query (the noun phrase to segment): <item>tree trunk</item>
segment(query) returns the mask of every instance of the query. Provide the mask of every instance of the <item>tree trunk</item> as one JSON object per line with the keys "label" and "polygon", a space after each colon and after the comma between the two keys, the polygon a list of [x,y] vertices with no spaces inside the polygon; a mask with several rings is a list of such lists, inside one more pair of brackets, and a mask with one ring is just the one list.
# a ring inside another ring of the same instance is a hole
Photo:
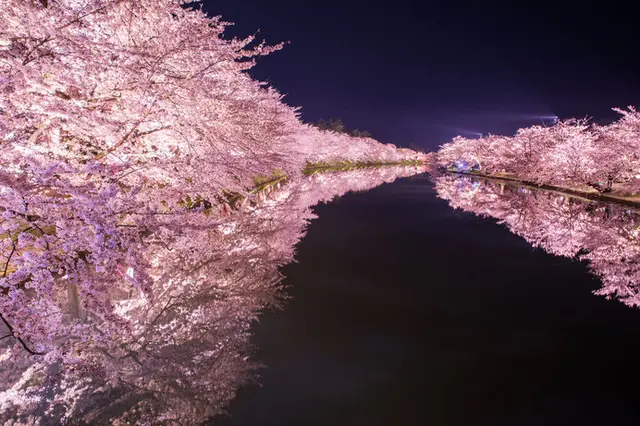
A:
{"label": "tree trunk", "polygon": [[82,305],[80,295],[76,284],[70,283],[68,285],[68,305],[69,313],[72,318],[78,319],[82,321],[86,321],[87,317],[86,311]]}

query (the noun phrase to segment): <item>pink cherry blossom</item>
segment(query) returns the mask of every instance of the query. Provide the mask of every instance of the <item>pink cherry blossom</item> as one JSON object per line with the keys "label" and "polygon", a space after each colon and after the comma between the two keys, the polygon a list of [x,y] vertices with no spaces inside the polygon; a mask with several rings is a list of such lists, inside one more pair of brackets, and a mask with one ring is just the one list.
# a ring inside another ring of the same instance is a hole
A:
{"label": "pink cherry blossom", "polygon": [[87,423],[142,424],[193,424],[222,411],[241,383],[251,379],[249,328],[262,308],[279,304],[279,266],[291,261],[306,224],[313,217],[309,206],[350,190],[362,190],[423,169],[408,167],[305,176],[302,171],[308,163],[347,161],[396,163],[405,160],[425,160],[424,155],[366,138],[324,131],[301,122],[297,109],[284,103],[281,93],[247,74],[257,58],[282,49],[253,40],[224,38],[227,23],[186,6],[182,0],[3,0],[0,8],[0,290],[0,419],[25,424],[83,419]]}

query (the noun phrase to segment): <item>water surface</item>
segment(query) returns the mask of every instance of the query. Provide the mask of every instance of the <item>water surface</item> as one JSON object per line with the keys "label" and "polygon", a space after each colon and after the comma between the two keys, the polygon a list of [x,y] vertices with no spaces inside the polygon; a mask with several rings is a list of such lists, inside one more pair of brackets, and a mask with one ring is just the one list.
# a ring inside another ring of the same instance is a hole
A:
{"label": "water surface", "polygon": [[330,204],[314,208],[319,215],[298,247],[297,262],[283,269],[291,298],[284,310],[264,313],[254,329],[255,357],[268,367],[262,371],[261,387],[252,386],[242,389],[220,425],[493,425],[639,424],[640,414],[636,385],[640,378],[637,362],[640,357],[640,311],[591,293],[604,285],[590,271],[585,261],[554,255],[531,245],[494,219],[478,217],[472,211],[454,210],[438,196],[427,174],[387,184],[364,193],[351,193]]}

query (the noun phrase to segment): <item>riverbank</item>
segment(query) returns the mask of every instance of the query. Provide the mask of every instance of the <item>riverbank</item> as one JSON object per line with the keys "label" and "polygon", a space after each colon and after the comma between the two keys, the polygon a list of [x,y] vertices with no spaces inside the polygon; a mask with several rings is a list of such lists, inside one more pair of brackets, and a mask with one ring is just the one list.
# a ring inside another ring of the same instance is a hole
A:
{"label": "riverbank", "polygon": [[408,159],[410,160],[392,161],[352,161],[348,160],[332,162],[327,162],[307,163],[302,171],[303,175],[308,176],[319,173],[338,171],[346,171],[370,168],[404,166],[417,166],[424,165],[426,161],[415,159]]}
{"label": "riverbank", "polygon": [[[336,172],[342,172],[366,169],[371,169],[389,167],[414,167],[426,165],[426,161],[418,159],[408,159],[410,160],[392,161],[354,161],[346,160],[330,162],[317,162],[315,163],[307,162],[305,166],[301,171],[302,175],[306,177],[318,174]],[[291,180],[291,176],[280,170],[276,170],[269,176],[258,176],[253,179],[254,186],[248,191],[248,194],[255,195],[279,186]],[[236,208],[246,197],[242,194],[238,192],[224,191],[224,198],[218,201],[225,200],[232,208]],[[211,208],[214,203],[208,200],[201,199],[185,203],[189,207],[199,207],[204,204],[198,201],[203,201],[206,208]]]}
{"label": "riverbank", "polygon": [[475,171],[473,172],[463,172],[447,170],[447,173],[470,176],[500,181],[504,181],[513,183],[517,183],[525,187],[529,187],[533,189],[542,189],[557,192],[579,198],[586,199],[590,201],[614,203],[640,208],[640,195],[628,196],[600,193],[594,190],[588,191],[579,189],[538,183],[521,179],[514,176],[494,175]]}

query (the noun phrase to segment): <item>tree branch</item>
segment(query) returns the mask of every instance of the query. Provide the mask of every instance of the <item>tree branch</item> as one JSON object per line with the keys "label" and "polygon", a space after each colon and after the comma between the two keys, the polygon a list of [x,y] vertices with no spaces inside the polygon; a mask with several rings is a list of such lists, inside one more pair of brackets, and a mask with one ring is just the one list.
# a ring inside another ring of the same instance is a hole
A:
{"label": "tree branch", "polygon": [[38,58],[39,57],[33,57],[32,59],[31,55],[39,48],[45,44],[52,40],[52,38],[48,37],[46,37],[34,46],[27,54],[25,58],[22,63],[23,66],[28,64],[34,60]]}
{"label": "tree branch", "polygon": [[15,252],[16,248],[16,246],[15,241],[14,243],[12,239],[12,249],[5,264],[4,270],[3,273],[3,278],[6,278],[7,273],[10,261],[12,257]]}
{"label": "tree branch", "polygon": [[0,318],[7,328],[10,334],[7,336],[2,337],[4,338],[10,336],[15,338],[23,347],[26,351],[32,355],[44,355],[44,353],[35,351],[29,348],[25,341],[21,338],[15,335],[13,328],[10,323],[6,320],[4,316],[0,313]]}
{"label": "tree branch", "polygon": [[[132,137],[139,137],[137,130],[147,117],[151,115],[151,111],[155,104],[158,99],[155,99],[147,112],[122,138],[111,147],[99,154],[94,157],[95,160],[100,160],[117,150],[121,146],[125,143]],[[152,131],[147,132],[142,132],[139,134],[145,134],[152,133]],[[164,130],[162,128],[156,130]]]}
{"label": "tree branch", "polygon": [[[78,16],[78,17],[59,27],[56,29],[60,30],[79,22],[86,17],[96,13],[98,13],[107,8],[107,6],[102,6],[102,7],[86,13],[86,14]],[[116,2],[119,3],[121,2]]]}

